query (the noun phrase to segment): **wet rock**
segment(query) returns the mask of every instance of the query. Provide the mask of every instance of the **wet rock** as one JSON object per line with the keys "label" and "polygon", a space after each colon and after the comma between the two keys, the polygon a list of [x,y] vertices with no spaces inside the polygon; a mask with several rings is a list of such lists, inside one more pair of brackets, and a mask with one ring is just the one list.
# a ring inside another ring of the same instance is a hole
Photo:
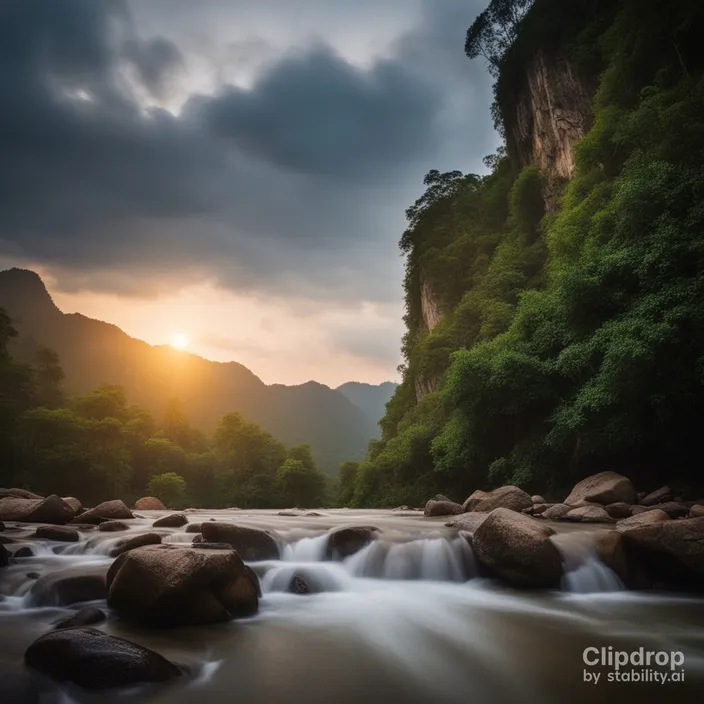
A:
{"label": "wet rock", "polygon": [[550,539],[553,532],[547,525],[522,514],[506,508],[498,508],[491,512],[474,533],[472,543],[475,554],[480,563],[494,575],[512,586],[534,588],[553,588],[559,585],[562,574],[562,563],[560,554]]}
{"label": "wet rock", "polygon": [[196,544],[204,542],[203,541],[203,537],[201,533],[197,533],[199,534],[195,534],[192,540],[192,544]]}
{"label": "wet rock", "polygon": [[185,528],[185,532],[188,533],[201,533],[201,528],[202,524],[200,523],[189,523]]}
{"label": "wet rock", "polygon": [[531,498],[534,504],[545,504],[546,500],[540,495],[533,495]]}
{"label": "wet rock", "polygon": [[464,512],[469,512],[473,510],[480,502],[488,496],[488,492],[480,490],[475,490],[464,502],[462,506]]}
{"label": "wet rock", "polygon": [[74,514],[78,515],[84,511],[83,505],[82,505],[81,501],[74,497],[62,497],[62,500],[70,506],[74,510]]}
{"label": "wet rock", "polygon": [[651,510],[651,508],[650,507],[646,507],[639,505],[633,505],[631,509],[631,515],[637,515],[644,512]]}
{"label": "wet rock", "polygon": [[22,558],[33,557],[34,554],[30,547],[24,546],[14,551],[13,558]]}
{"label": "wet rock", "polygon": [[291,593],[301,595],[305,595],[310,593],[310,589],[306,581],[302,576],[298,575],[294,575],[291,579],[288,586],[288,591]]}
{"label": "wet rock", "polygon": [[164,527],[175,528],[183,526],[188,523],[187,517],[181,513],[174,513],[160,518],[153,523],[153,527]]}
{"label": "wet rock", "polygon": [[681,518],[687,516],[691,508],[687,505],[682,503],[672,501],[664,503],[657,504],[647,507],[648,509],[653,510],[657,509],[663,511],[671,518]]}
{"label": "wet rock", "polygon": [[573,506],[581,501],[593,502],[604,505],[620,502],[634,504],[636,500],[636,494],[630,479],[620,474],[610,471],[605,471],[588,477],[576,484],[569,496],[565,499],[564,503]]}
{"label": "wet rock", "polygon": [[658,509],[653,509],[618,521],[616,527],[619,532],[624,532],[644,525],[648,525],[670,520],[670,518],[665,512]]}
{"label": "wet rock", "polygon": [[105,578],[102,573],[77,574],[67,575],[61,571],[42,576],[32,587],[29,593],[29,602],[34,606],[65,606],[82,602],[98,600],[106,598],[107,592]]}
{"label": "wet rock", "polygon": [[81,522],[91,524],[98,524],[110,520],[117,520],[132,519],[134,516],[128,507],[120,500],[112,500],[100,504],[94,508],[87,511],[80,516]]}
{"label": "wet rock", "polygon": [[71,628],[48,633],[33,643],[25,653],[26,665],[59,682],[69,681],[86,689],[109,689],[142,683],[168,681],[180,676],[182,671],[178,667],[157,653],[131,642],[91,628]]}
{"label": "wet rock", "polygon": [[156,545],[161,544],[162,540],[161,535],[154,533],[146,533],[121,541],[112,550],[110,554],[112,557],[116,557],[131,550],[151,545]]}
{"label": "wet rock", "polygon": [[369,543],[378,538],[378,528],[371,526],[355,526],[336,529],[329,534],[326,550],[326,559],[330,560],[337,559],[343,559],[357,552]]}
{"label": "wet rock", "polygon": [[107,579],[109,589],[108,604],[122,616],[143,624],[165,627],[208,624],[251,615],[259,609],[256,589],[245,569],[245,565],[234,550],[201,550],[171,545],[140,547],[120,555],[109,569]]}
{"label": "wet rock", "polygon": [[158,498],[154,497],[143,497],[136,501],[134,505],[134,510],[166,510],[166,506]]}
{"label": "wet rock", "polygon": [[429,517],[440,516],[457,515],[462,513],[463,509],[462,505],[449,501],[429,500],[426,504],[424,510],[424,515]]}
{"label": "wet rock", "polygon": [[113,520],[109,521],[106,521],[98,525],[97,529],[101,532],[119,532],[124,531],[130,529],[127,525],[120,521]]}
{"label": "wet rock", "polygon": [[26,574],[27,579],[37,580],[41,577],[40,573],[36,572],[30,572]]}
{"label": "wet rock", "polygon": [[402,505],[396,507],[391,510],[395,512],[414,510],[412,508],[406,505]]}
{"label": "wet rock", "polygon": [[11,554],[3,544],[0,544],[0,568],[6,567],[10,564]]}
{"label": "wet rock", "polygon": [[321,513],[316,511],[307,511],[304,515],[307,517],[322,517],[324,514]]}
{"label": "wet rock", "polygon": [[12,488],[8,489],[4,488],[0,488],[0,499],[10,497],[28,499],[34,500],[39,499],[43,499],[44,497],[27,490],[16,488]]}
{"label": "wet rock", "polygon": [[278,512],[277,516],[288,517],[299,517],[305,514],[301,509],[287,509]]}
{"label": "wet rock", "polygon": [[245,564],[245,572],[249,578],[255,588],[258,598],[262,598],[262,593],[260,581],[257,573],[253,570],[251,566]]}
{"label": "wet rock", "polygon": [[35,499],[10,496],[0,499],[0,520],[35,523],[40,523],[62,525],[67,523],[74,518],[74,510],[58,496],[52,495],[44,499]]}
{"label": "wet rock", "polygon": [[616,502],[605,506],[606,511],[613,519],[622,519],[629,518],[632,514],[632,510],[633,506],[624,502]]}
{"label": "wet rock", "polygon": [[445,524],[445,526],[454,528],[471,533],[474,533],[478,527],[482,524],[489,514],[477,512],[468,512],[454,518]]}
{"label": "wet rock", "polygon": [[32,537],[39,539],[67,542],[78,542],[80,538],[79,533],[75,529],[64,526],[40,526]]}
{"label": "wet rock", "polygon": [[554,506],[559,505],[554,503],[541,503],[535,504],[532,508],[532,515],[536,516],[544,514],[547,510]]}
{"label": "wet rock", "polygon": [[278,559],[279,555],[279,548],[273,537],[263,530],[219,522],[204,522],[201,527],[201,531],[204,542],[221,542],[230,544],[244,560],[251,561]]}
{"label": "wet rock", "polygon": [[673,497],[673,493],[669,486],[664,486],[654,491],[642,498],[642,499],[639,503],[644,506],[652,506],[670,501]]}
{"label": "wet rock", "polygon": [[53,630],[60,630],[68,628],[83,627],[96,624],[106,620],[106,614],[101,610],[94,607],[84,607],[71,616],[63,619],[56,623]]}
{"label": "wet rock", "polygon": [[584,506],[579,508],[574,508],[562,516],[561,520],[576,522],[595,523],[609,523],[615,521],[605,510],[605,509],[599,506]]}
{"label": "wet rock", "polygon": [[502,508],[518,512],[533,506],[533,502],[531,498],[525,491],[515,486],[508,485],[499,488],[492,491],[473,508],[473,511],[488,513],[497,508]]}
{"label": "wet rock", "polygon": [[572,510],[572,507],[568,506],[565,504],[555,504],[544,510],[540,515],[541,517],[550,520],[557,520],[563,517],[564,515]]}
{"label": "wet rock", "polygon": [[0,523],[0,532],[1,532],[5,530],[5,526],[3,522],[1,520]]}
{"label": "wet rock", "polygon": [[704,517],[704,504],[694,504],[690,509],[689,516],[693,518],[700,517]]}
{"label": "wet rock", "polygon": [[192,542],[192,547],[198,549],[223,550],[228,550],[232,551],[233,547],[227,543],[221,543],[205,542],[201,540]]}
{"label": "wet rock", "polygon": [[623,543],[630,560],[636,561],[651,578],[655,586],[700,592],[704,591],[704,517],[679,520],[671,520],[643,526],[623,532]]}

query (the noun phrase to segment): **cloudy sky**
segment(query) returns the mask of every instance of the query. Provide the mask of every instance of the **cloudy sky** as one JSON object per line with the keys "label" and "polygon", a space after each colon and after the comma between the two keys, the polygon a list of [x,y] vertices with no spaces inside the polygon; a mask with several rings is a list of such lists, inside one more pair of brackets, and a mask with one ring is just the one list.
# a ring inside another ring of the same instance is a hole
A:
{"label": "cloudy sky", "polygon": [[402,262],[396,245],[404,227],[404,210],[422,192],[422,178],[430,168],[482,171],[481,159],[499,145],[489,117],[490,81],[481,63],[469,61],[463,54],[464,33],[487,0],[1,0],[0,13],[0,267],[25,266],[40,271],[60,308],[116,323],[130,334],[155,344],[166,344],[177,331],[189,337],[189,349],[210,359],[241,361],[268,383],[298,383],[313,379],[333,385],[352,379],[374,383],[395,378],[402,332]]}

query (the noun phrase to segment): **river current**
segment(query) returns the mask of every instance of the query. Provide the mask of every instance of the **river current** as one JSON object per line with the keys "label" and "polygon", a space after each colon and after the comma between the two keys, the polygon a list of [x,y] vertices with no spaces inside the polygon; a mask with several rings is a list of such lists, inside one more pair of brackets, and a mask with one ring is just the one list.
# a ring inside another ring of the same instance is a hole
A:
{"label": "river current", "polygon": [[[560,592],[520,592],[479,576],[467,538],[444,526],[445,519],[430,519],[417,512],[321,510],[315,515],[280,516],[271,511],[188,511],[190,523],[213,519],[272,530],[281,544],[281,560],[250,563],[259,576],[263,593],[257,616],[214,626],[166,630],[140,629],[113,616],[96,627],[154,649],[188,670],[189,675],[168,686],[96,694],[48,682],[40,704],[155,702],[164,704],[257,703],[349,704],[454,702],[527,704],[601,702],[702,702],[704,691],[704,600],[684,595],[626,592],[615,575],[595,558],[590,528],[554,526],[561,532],[554,538],[565,558],[566,572]],[[112,561],[108,554],[119,540],[152,530],[151,523],[164,512],[142,512],[143,517],[128,521],[130,531],[118,533],[85,532],[75,544],[28,540],[34,527],[12,532],[13,550],[26,543],[36,553],[0,571],[0,668],[21,668],[26,647],[79,607],[33,606],[28,594],[37,577],[50,573],[104,571]],[[582,655],[587,647],[631,652],[637,649],[684,653],[683,682],[608,682],[606,668],[597,684],[585,681],[586,666]],[[377,525],[382,537],[340,563],[323,560],[328,530],[345,525]],[[180,529],[159,529],[165,542],[190,543],[195,535]],[[286,591],[293,576],[302,576],[315,593],[299,595]],[[107,611],[104,600],[90,603]]]}

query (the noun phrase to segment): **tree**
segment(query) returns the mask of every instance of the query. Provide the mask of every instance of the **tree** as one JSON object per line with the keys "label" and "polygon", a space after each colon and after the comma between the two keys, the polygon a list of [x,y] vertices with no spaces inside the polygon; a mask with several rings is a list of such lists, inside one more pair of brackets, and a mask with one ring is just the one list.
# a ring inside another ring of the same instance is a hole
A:
{"label": "tree", "polygon": [[501,61],[507,49],[512,45],[516,38],[518,25],[534,0],[491,0],[487,9],[480,13],[467,31],[465,47],[465,53],[471,60],[480,56],[486,60],[488,68],[493,77],[498,77]]}
{"label": "tree", "polygon": [[36,402],[39,406],[52,409],[62,406],[65,400],[63,388],[64,373],[57,352],[45,347],[39,347],[36,352],[34,369]]}
{"label": "tree", "polygon": [[169,508],[185,508],[188,487],[186,481],[179,475],[173,472],[168,472],[153,476],[150,480],[147,489],[149,495],[157,497]]}
{"label": "tree", "polygon": [[283,503],[300,507],[315,507],[324,504],[326,485],[325,478],[315,465],[308,445],[300,445],[289,449],[288,457],[278,470],[277,475],[280,497]]}
{"label": "tree", "polygon": [[354,495],[355,483],[359,466],[358,462],[349,461],[342,464],[339,471],[338,480],[338,502],[340,506],[346,506],[351,503]]}

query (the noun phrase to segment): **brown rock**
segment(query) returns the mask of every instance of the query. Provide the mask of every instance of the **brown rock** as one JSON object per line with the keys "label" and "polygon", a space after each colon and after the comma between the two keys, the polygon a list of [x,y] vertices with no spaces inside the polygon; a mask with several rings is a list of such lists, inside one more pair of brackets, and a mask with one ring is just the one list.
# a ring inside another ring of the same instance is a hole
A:
{"label": "brown rock", "polygon": [[288,587],[288,591],[291,593],[301,595],[309,594],[310,590],[309,585],[303,577],[299,575],[294,575],[291,580]]}
{"label": "brown rock", "polygon": [[646,507],[650,510],[659,510],[663,511],[671,518],[681,518],[687,516],[691,508],[687,505],[682,503],[672,501],[664,503],[656,504]]}
{"label": "brown rock", "polygon": [[664,512],[658,509],[643,512],[622,520],[618,521],[616,527],[619,532],[624,532],[644,525],[648,525],[670,520],[669,516]]}
{"label": "brown rock", "polygon": [[98,531],[103,532],[118,532],[128,530],[129,527],[124,523],[120,521],[113,520],[109,521],[106,521],[98,525]]}
{"label": "brown rock", "polygon": [[464,512],[468,512],[473,511],[476,506],[484,499],[488,496],[488,492],[480,490],[475,490],[465,501],[462,506]]}
{"label": "brown rock", "polygon": [[498,508],[491,512],[474,533],[472,543],[476,557],[490,572],[513,586],[535,588],[551,588],[559,585],[562,574],[562,562],[559,552],[550,539],[553,532],[548,526],[536,520],[506,508]]}
{"label": "brown rock", "polygon": [[16,488],[12,488],[8,489],[4,488],[0,488],[0,499],[8,497],[28,499],[43,499],[44,497],[24,489]]}
{"label": "brown rock", "polygon": [[561,518],[573,509],[565,504],[556,504],[545,510],[545,511],[541,514],[543,518],[550,520],[557,520]]}
{"label": "brown rock", "polygon": [[463,512],[463,508],[462,505],[449,501],[429,500],[426,504],[424,510],[424,515],[428,517],[453,515],[457,515]]}
{"label": "brown rock", "polygon": [[188,524],[185,528],[185,532],[188,533],[201,533],[201,528],[202,524],[200,523],[190,523],[192,524]]}
{"label": "brown rock", "polygon": [[496,489],[491,492],[474,507],[473,511],[488,513],[497,508],[503,508],[519,512],[534,505],[531,498],[526,492],[515,486],[508,485]]}
{"label": "brown rock", "polygon": [[166,510],[166,506],[156,497],[143,497],[138,500],[134,505],[134,510]]}
{"label": "brown rock", "polygon": [[624,519],[630,517],[632,514],[632,505],[622,502],[615,502],[604,507],[609,516],[615,519]]}
{"label": "brown rock", "polygon": [[208,624],[251,615],[258,610],[257,591],[240,558],[234,550],[200,550],[172,545],[140,547],[120,555],[109,569],[107,579],[109,589],[108,604],[122,616],[140,623],[158,626],[179,626]]}
{"label": "brown rock", "polygon": [[112,500],[100,504],[94,508],[87,511],[80,516],[81,523],[96,524],[111,520],[121,520],[134,518],[133,514],[125,504],[120,500]]}
{"label": "brown rock", "polygon": [[704,517],[704,504],[694,504],[690,509],[689,516],[693,518]]}
{"label": "brown rock", "polygon": [[153,523],[153,527],[168,527],[175,528],[183,526],[188,523],[187,517],[181,513],[174,513],[160,518]]}
{"label": "brown rock", "polygon": [[532,514],[536,516],[544,514],[547,510],[559,504],[551,503],[543,503],[541,504],[535,504],[532,508]]}
{"label": "brown rock", "polygon": [[639,505],[633,505],[631,508],[631,514],[634,516],[648,511],[651,510],[650,507],[646,507]]}
{"label": "brown rock", "polygon": [[33,523],[42,523],[60,525],[68,523],[74,516],[74,510],[59,497],[54,494],[44,499],[35,499],[19,498],[10,496],[0,499],[0,520]]}
{"label": "brown rock", "polygon": [[201,526],[201,531],[204,542],[229,543],[244,560],[252,561],[278,559],[279,555],[278,545],[272,536],[262,530],[227,523],[206,521]]}
{"label": "brown rock", "polygon": [[138,535],[132,538],[122,540],[113,549],[110,554],[112,557],[116,557],[124,553],[134,549],[151,545],[156,545],[161,544],[162,540],[161,535],[154,533],[147,533]]}
{"label": "brown rock", "polygon": [[77,498],[73,497],[63,497],[62,500],[70,506],[74,510],[74,514],[78,515],[84,511],[83,507],[81,502]]}
{"label": "brown rock", "polygon": [[454,518],[445,524],[446,527],[450,527],[470,533],[474,533],[478,527],[482,524],[489,514],[478,512],[467,512]]}
{"label": "brown rock", "polygon": [[100,573],[77,574],[67,575],[61,572],[55,572],[42,577],[35,582],[29,594],[29,602],[34,606],[65,606],[82,602],[103,599],[107,596],[104,574]]}
{"label": "brown rock", "polygon": [[542,496],[538,495],[533,495],[535,496],[530,497],[534,504],[544,504],[547,502],[546,501]]}
{"label": "brown rock", "polygon": [[656,504],[664,503],[671,500],[673,497],[672,491],[669,486],[664,486],[646,495],[639,503],[644,506],[652,506]]}
{"label": "brown rock", "polygon": [[157,653],[131,642],[91,628],[69,628],[48,633],[33,643],[25,653],[25,662],[30,667],[57,681],[68,681],[89,690],[109,689],[142,683],[167,681],[181,676],[180,669]]}
{"label": "brown rock", "polygon": [[573,506],[578,502],[583,501],[595,502],[604,505],[620,502],[631,504],[635,503],[636,498],[635,491],[631,482],[626,476],[610,471],[606,471],[588,477],[576,484],[569,496],[565,499],[564,503]]}
{"label": "brown rock", "polygon": [[82,627],[96,624],[106,620],[106,614],[101,610],[94,607],[84,607],[71,616],[61,620],[54,626],[54,630],[60,630],[68,628]]}
{"label": "brown rock", "polygon": [[328,560],[337,559],[343,559],[357,552],[371,542],[378,538],[379,529],[373,526],[352,526],[338,529],[330,533],[326,548],[326,556]]}
{"label": "brown rock", "polygon": [[32,537],[39,539],[67,542],[78,542],[80,538],[79,534],[75,529],[64,526],[53,526],[40,526]]}
{"label": "brown rock", "polygon": [[606,511],[602,507],[594,506],[584,506],[579,508],[574,508],[562,516],[561,520],[576,522],[605,523],[613,522],[613,520]]}

